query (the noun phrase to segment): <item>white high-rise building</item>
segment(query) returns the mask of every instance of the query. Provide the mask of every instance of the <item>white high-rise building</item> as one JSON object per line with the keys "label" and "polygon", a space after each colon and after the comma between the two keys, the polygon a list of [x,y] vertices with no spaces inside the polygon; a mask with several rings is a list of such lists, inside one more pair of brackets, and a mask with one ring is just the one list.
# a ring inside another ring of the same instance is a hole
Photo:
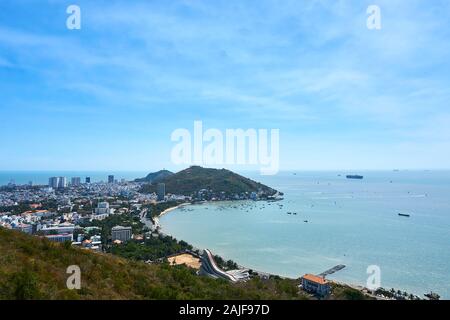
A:
{"label": "white high-rise building", "polygon": [[113,227],[111,231],[111,235],[112,241],[118,240],[124,242],[130,240],[132,237],[132,228],[130,227],[116,226],[114,227]]}
{"label": "white high-rise building", "polygon": [[157,200],[160,201],[164,201],[165,197],[165,184],[163,183],[158,183],[157,186]]}
{"label": "white high-rise building", "polygon": [[58,180],[58,188],[66,188],[67,186],[67,179],[64,177],[59,177]]}
{"label": "white high-rise building", "polygon": [[72,177],[71,181],[71,185],[73,186],[77,186],[81,185],[81,178],[79,177]]}
{"label": "white high-rise building", "polygon": [[58,184],[59,178],[57,177],[52,177],[50,178],[49,179],[49,184],[48,182],[49,187],[54,188],[54,189],[58,188]]}

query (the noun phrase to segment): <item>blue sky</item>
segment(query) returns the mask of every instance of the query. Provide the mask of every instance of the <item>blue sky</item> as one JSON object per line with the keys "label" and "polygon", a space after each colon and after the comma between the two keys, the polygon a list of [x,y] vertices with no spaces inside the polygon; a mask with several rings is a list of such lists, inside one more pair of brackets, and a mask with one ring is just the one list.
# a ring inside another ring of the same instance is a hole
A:
{"label": "blue sky", "polygon": [[[178,128],[192,129],[194,120],[202,120],[205,128],[280,128],[280,169],[446,169],[450,162],[450,2],[445,0],[331,1],[319,0],[135,1],[64,1],[0,0],[0,151],[0,170],[150,170],[164,168],[178,169],[170,163],[170,152],[174,144],[170,139],[171,132]],[[82,30],[66,29],[66,7],[71,4],[79,5],[82,13]],[[372,4],[380,5],[382,15],[382,30],[368,30],[366,8]]]}

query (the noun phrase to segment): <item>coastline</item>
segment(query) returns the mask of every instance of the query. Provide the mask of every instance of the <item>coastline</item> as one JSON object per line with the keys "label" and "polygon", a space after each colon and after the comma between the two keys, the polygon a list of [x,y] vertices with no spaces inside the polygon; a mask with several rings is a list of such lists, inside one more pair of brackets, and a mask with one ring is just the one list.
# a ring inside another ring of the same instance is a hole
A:
{"label": "coastline", "polygon": [[171,207],[167,209],[166,209],[160,213],[157,217],[158,218],[159,218],[168,213],[169,213],[169,212],[184,206],[191,205],[191,203],[182,203],[176,206],[172,207]]}
{"label": "coastline", "polygon": [[[153,218],[155,225],[156,228],[158,228],[158,233],[164,236],[169,236],[175,238],[173,235],[166,233],[161,231],[161,225],[159,221],[159,218],[166,214],[177,209],[185,206],[194,205],[194,204],[187,202],[188,203],[183,203],[176,206],[171,207],[161,212],[158,216]],[[253,272],[257,274],[261,277],[267,277],[273,276],[278,277],[284,279],[288,279],[297,280],[294,278],[292,278],[275,274],[272,274],[264,271],[256,270],[252,268],[248,268],[242,265],[235,261],[234,261],[237,265],[239,269],[252,269]],[[203,251],[203,249],[197,248],[195,247],[191,244],[194,250],[201,251]],[[230,202],[230,200],[224,200],[222,201],[213,201],[216,202]],[[212,201],[205,201],[200,204],[207,204]],[[178,239],[184,241],[188,243],[190,243],[189,242],[183,239]],[[220,257],[225,260],[227,260],[223,257]]]}
{"label": "coastline", "polygon": [[172,235],[165,233],[161,231],[161,225],[159,219],[160,218],[166,214],[181,207],[191,205],[191,203],[181,203],[181,204],[168,208],[164,210],[155,217],[152,218],[154,226],[159,231],[157,232],[165,236],[172,236]]}
{"label": "coastline", "polygon": [[[172,235],[161,231],[161,225],[159,219],[161,217],[164,215],[168,214],[168,213],[184,206],[195,205],[191,203],[183,203],[176,206],[171,207],[161,212],[158,216],[153,218],[155,226],[158,230],[158,231],[161,235],[166,236],[175,237]],[[279,274],[273,274],[268,272],[256,270],[252,268],[250,268],[251,269],[256,273],[257,273],[262,276],[274,276],[286,279],[296,279],[290,277],[278,275]],[[235,261],[238,264],[239,268],[247,269],[250,269],[248,268],[242,265]],[[213,201],[216,202],[230,202],[230,200],[225,200],[223,201]],[[207,201],[200,203],[203,204],[207,204],[212,201]],[[184,241],[188,243],[190,243],[189,242],[183,239],[178,239]],[[336,282],[333,280],[328,280],[331,282]],[[355,286],[356,288],[356,285],[347,285],[350,286]],[[224,259],[224,257],[221,258]]]}
{"label": "coastline", "polygon": [[[359,291],[364,294],[376,299],[385,300],[391,300],[385,297],[378,296],[372,293],[369,293],[369,289],[359,284],[348,283],[341,281],[337,280],[327,279],[330,283],[341,286],[346,286]],[[192,203],[183,203],[176,206],[167,209],[161,212],[158,216],[154,218],[155,225],[158,229],[158,233],[164,236],[169,236],[176,238],[172,235],[168,234],[161,231],[162,228],[160,223],[159,218],[181,207],[192,205]],[[235,261],[239,268],[247,269],[251,269],[257,274],[261,277],[268,277],[273,276],[288,279],[296,280],[296,278],[288,277],[263,271],[255,270],[256,269],[246,267],[242,265]],[[211,201],[207,201],[201,204],[206,204]],[[183,239],[178,239],[184,241],[189,242]],[[220,201],[214,201],[217,202],[222,202]],[[383,287],[379,289],[384,289]],[[194,248],[198,250],[198,248]],[[221,258],[224,259],[224,257]]]}

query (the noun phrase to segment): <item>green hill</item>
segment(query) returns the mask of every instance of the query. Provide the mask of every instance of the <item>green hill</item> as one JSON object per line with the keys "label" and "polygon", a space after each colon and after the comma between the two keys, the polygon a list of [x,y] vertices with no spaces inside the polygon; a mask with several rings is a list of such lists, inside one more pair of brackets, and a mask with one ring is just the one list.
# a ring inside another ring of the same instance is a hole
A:
{"label": "green hill", "polygon": [[[188,196],[195,194],[201,190],[206,189],[215,194],[225,193],[228,197],[237,194],[256,192],[261,192],[267,196],[275,194],[276,190],[225,169],[219,169],[205,168],[198,166],[193,166],[174,174],[166,177],[158,182],[165,183],[165,187],[166,193],[178,194]],[[156,185],[147,185],[142,188],[142,192],[156,192]]]}
{"label": "green hill", "polygon": [[133,180],[136,182],[142,182],[155,183],[169,176],[173,175],[174,174],[170,171],[166,170],[161,170],[156,172],[150,173],[145,177],[144,178],[140,178]]}
{"label": "green hill", "polygon": [[[176,267],[165,264],[147,264],[124,259],[112,255],[96,253],[72,247],[67,244],[56,244],[40,238],[15,231],[0,228],[0,299],[302,299],[306,296],[299,293],[296,286],[298,281],[277,279],[266,280],[254,279],[246,283],[233,284],[220,280],[197,276],[193,270],[183,266]],[[69,265],[78,265],[81,270],[82,288],[78,290],[70,290],[66,288],[67,277],[66,270]]]}

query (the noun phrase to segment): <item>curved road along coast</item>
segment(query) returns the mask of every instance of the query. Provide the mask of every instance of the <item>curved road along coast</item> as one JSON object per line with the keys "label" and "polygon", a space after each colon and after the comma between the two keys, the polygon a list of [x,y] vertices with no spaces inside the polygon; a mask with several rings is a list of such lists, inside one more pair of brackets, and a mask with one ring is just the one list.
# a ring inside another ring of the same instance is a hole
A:
{"label": "curved road along coast", "polygon": [[245,269],[241,270],[234,270],[227,272],[224,271],[218,267],[210,250],[205,248],[202,255],[202,264],[200,269],[199,274],[203,275],[207,275],[216,278],[220,278],[234,282],[243,281],[248,280],[249,276],[248,270]]}
{"label": "curved road along coast", "polygon": [[[244,281],[249,279],[249,274],[248,269],[233,270],[226,272],[218,267],[214,259],[213,255],[209,249],[204,249],[201,258],[202,264],[198,274],[207,275],[216,278],[220,278],[228,280],[234,282]],[[189,203],[182,203],[182,204],[169,208],[161,212],[157,217],[153,218],[155,228],[161,228],[159,217],[181,207],[186,206],[191,204]],[[144,217],[142,217],[142,221],[148,226],[149,221]],[[162,235],[166,235],[166,234],[158,230]]]}

